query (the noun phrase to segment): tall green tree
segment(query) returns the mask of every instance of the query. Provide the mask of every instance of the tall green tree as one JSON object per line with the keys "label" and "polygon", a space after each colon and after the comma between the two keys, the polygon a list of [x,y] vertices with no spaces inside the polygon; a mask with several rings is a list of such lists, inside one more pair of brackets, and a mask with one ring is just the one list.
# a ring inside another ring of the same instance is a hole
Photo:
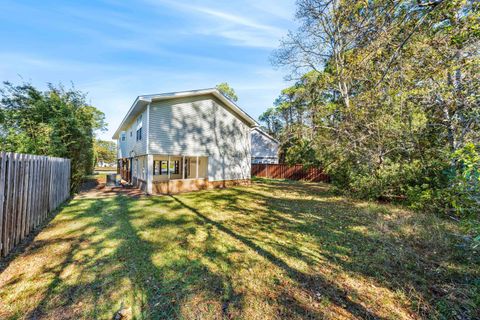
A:
{"label": "tall green tree", "polygon": [[[270,113],[285,123],[277,137],[285,144],[296,135],[308,140],[316,155],[333,177],[334,182],[342,191],[370,198],[407,199],[414,205],[451,214],[479,211],[478,207],[465,208],[475,204],[463,198],[453,199],[451,190],[465,171],[458,155],[471,143],[478,146],[480,137],[479,78],[480,71],[479,52],[479,2],[466,0],[404,1],[299,0],[297,13],[300,29],[290,33],[274,56],[276,65],[291,67],[291,79],[298,79],[295,85],[280,94],[280,101]],[[296,125],[294,110],[303,118],[302,127]]]}
{"label": "tall green tree", "polygon": [[48,89],[42,92],[30,84],[14,85],[6,81],[0,92],[1,96],[0,107],[0,148],[6,151],[62,157],[71,159],[72,171],[71,181],[72,191],[76,190],[80,184],[83,177],[93,171],[94,161],[94,135],[96,131],[105,129],[104,114],[100,111],[87,103],[85,94],[73,88],[67,89],[61,85],[57,86],[49,84]]}
{"label": "tall green tree", "polygon": [[280,119],[279,118],[278,110],[274,107],[270,107],[264,112],[259,116],[259,121],[264,124],[264,129],[271,135],[275,137],[277,137],[280,133],[283,127],[283,125]]}
{"label": "tall green tree", "polygon": [[96,139],[94,143],[95,164],[97,165],[100,162],[110,163],[114,163],[117,159],[116,154],[117,150],[116,143],[112,141],[108,141],[99,139]]}
{"label": "tall green tree", "polygon": [[[471,0],[389,0],[367,1],[339,0],[297,0],[298,30],[290,32],[274,55],[274,61],[278,66],[287,67],[295,85],[280,94],[280,101],[263,119],[266,126],[279,120],[283,124],[276,136],[286,148],[287,159],[291,162],[301,161],[307,166],[315,158],[330,174],[337,191],[364,198],[400,201],[416,209],[445,216],[459,221],[464,228],[471,249],[480,246],[480,2]],[[469,319],[477,316],[478,293],[468,291],[465,295],[472,304],[459,307],[455,299],[445,298],[440,305],[434,300],[427,318],[446,319],[457,317]],[[295,130],[293,111],[300,106],[304,108],[302,124],[309,129]],[[303,139],[291,143],[295,134]]]}
{"label": "tall green tree", "polygon": [[238,96],[236,94],[235,90],[226,82],[219,83],[216,87],[219,91],[231,100],[235,102],[239,101],[238,100]]}

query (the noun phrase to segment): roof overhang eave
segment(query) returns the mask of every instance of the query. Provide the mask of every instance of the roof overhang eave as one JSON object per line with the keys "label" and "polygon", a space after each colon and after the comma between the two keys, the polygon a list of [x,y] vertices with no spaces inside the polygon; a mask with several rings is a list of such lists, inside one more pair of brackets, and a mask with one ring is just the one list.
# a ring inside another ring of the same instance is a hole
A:
{"label": "roof overhang eave", "polygon": [[152,102],[151,98],[140,96],[136,98],[136,99],[130,108],[128,112],[122,121],[120,125],[114,134],[112,138],[113,140],[118,139],[120,134],[126,126],[137,113],[138,109],[142,108],[146,105]]}

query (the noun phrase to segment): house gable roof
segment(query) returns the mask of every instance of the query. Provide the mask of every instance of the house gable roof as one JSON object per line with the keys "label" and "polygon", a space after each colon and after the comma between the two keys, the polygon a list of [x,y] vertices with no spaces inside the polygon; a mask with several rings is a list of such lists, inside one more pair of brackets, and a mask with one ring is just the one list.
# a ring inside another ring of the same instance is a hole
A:
{"label": "house gable roof", "polygon": [[188,91],[173,92],[138,96],[135,100],[131,107],[114,134],[112,138],[114,139],[118,139],[120,134],[135,117],[139,113],[150,103],[157,101],[197,96],[206,95],[212,95],[222,102],[234,114],[252,128],[259,125],[256,121],[232,101],[215,88],[211,88],[207,89],[204,89]]}
{"label": "house gable roof", "polygon": [[258,126],[253,128],[252,127],[251,131],[256,131],[261,134],[268,138],[269,139],[278,144],[280,144],[280,142],[279,141],[268,134],[259,127]]}

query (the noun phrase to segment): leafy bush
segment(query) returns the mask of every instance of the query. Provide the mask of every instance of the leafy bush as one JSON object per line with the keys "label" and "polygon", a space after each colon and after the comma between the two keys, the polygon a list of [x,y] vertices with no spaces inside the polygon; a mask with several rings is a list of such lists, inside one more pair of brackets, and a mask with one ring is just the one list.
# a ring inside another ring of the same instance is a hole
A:
{"label": "leafy bush", "polygon": [[49,85],[47,91],[40,91],[28,83],[16,86],[6,82],[3,89],[0,89],[0,148],[5,151],[62,157],[71,159],[71,183],[72,191],[76,190],[85,175],[92,173],[94,162],[94,153],[93,149],[94,131],[105,128],[104,114],[100,111],[87,103],[85,94],[73,88],[67,90],[62,86]]}
{"label": "leafy bush", "polygon": [[465,147],[456,151],[453,155],[453,160],[455,160],[457,164],[455,174],[451,189],[452,196],[450,201],[452,206],[458,215],[470,217],[471,216],[480,215],[480,156],[479,147],[477,147],[472,143],[468,143]]}
{"label": "leafy bush", "polygon": [[302,164],[306,167],[317,166],[319,165],[319,161],[317,159],[315,150],[312,145],[310,141],[304,139],[300,139],[290,147],[286,150],[285,160],[287,164],[292,165],[298,164]]}

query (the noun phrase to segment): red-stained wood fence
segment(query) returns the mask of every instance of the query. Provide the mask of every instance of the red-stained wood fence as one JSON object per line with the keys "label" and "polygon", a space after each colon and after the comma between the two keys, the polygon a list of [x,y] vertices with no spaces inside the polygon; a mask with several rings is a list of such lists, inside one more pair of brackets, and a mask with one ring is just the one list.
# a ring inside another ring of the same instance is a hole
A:
{"label": "red-stained wood fence", "polygon": [[306,169],[301,165],[295,165],[291,166],[284,164],[251,164],[251,172],[252,176],[275,179],[301,180],[315,182],[330,182],[330,177],[320,168],[313,167]]}
{"label": "red-stained wood fence", "polygon": [[69,159],[11,153],[0,152],[0,256],[5,256],[10,252],[31,232],[45,221],[54,210],[70,196],[70,176],[71,164]]}

